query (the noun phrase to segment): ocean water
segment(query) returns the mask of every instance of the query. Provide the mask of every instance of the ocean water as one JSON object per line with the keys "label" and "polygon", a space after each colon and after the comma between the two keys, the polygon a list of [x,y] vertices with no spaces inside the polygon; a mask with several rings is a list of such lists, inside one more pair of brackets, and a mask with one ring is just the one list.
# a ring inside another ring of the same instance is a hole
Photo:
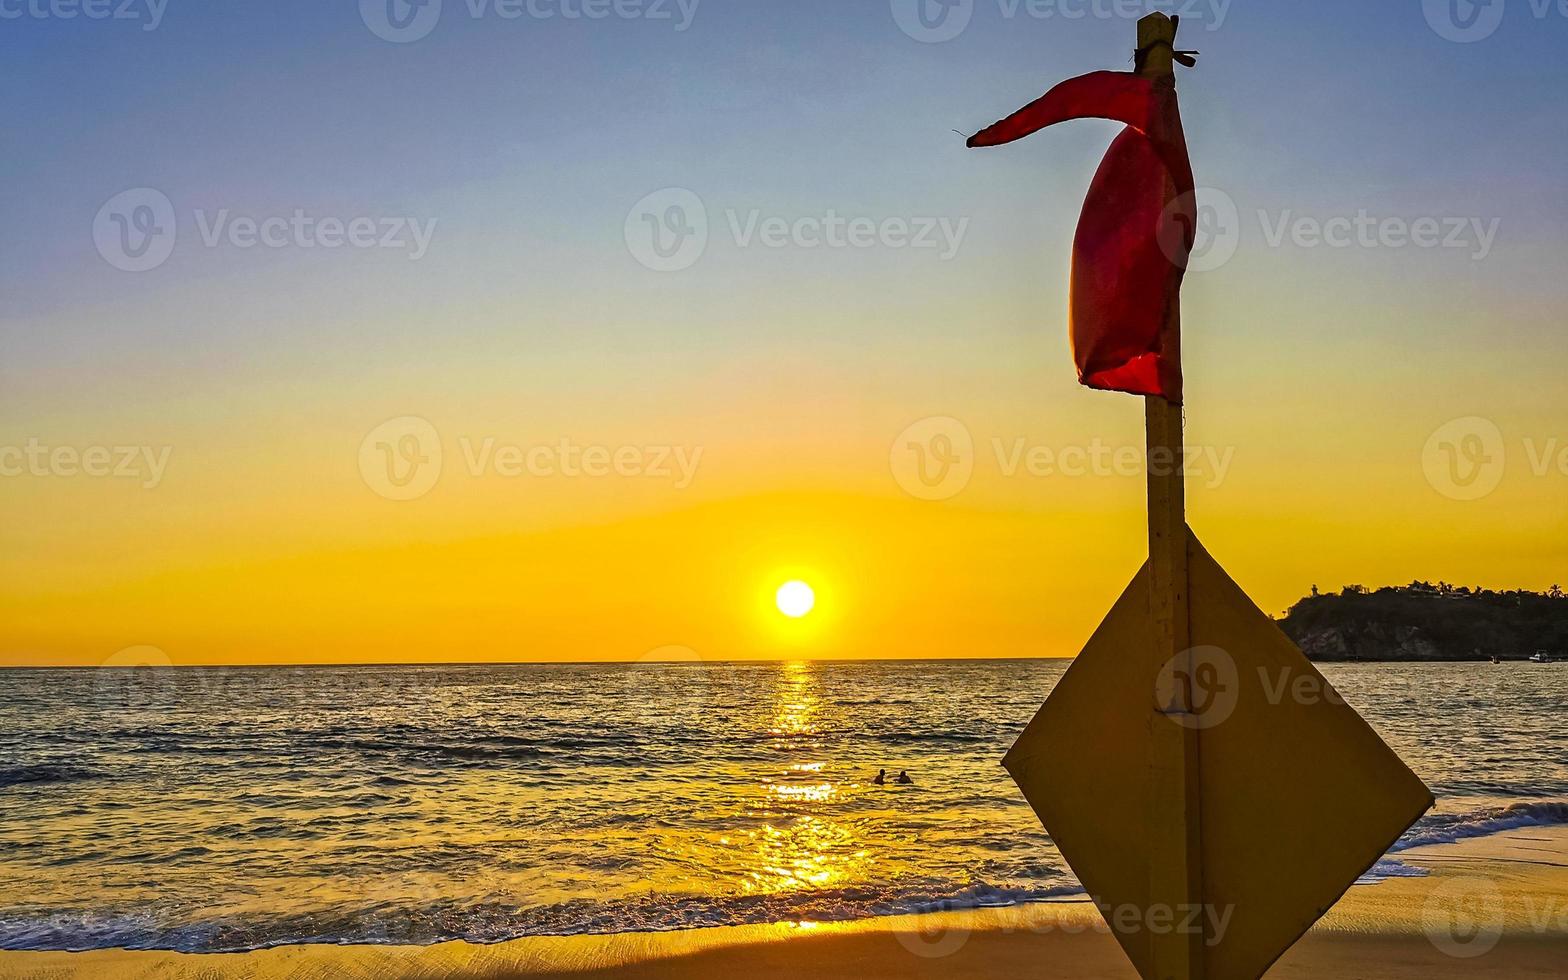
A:
{"label": "ocean water", "polygon": [[[92,671],[0,670],[0,949],[79,949],[120,946],[218,952],[289,943],[412,943],[862,917],[939,908],[1056,900],[1082,891],[998,761],[1064,670],[1062,661],[772,664],[569,665]],[[1439,795],[1440,802],[1376,871],[1401,874],[1397,850],[1532,824],[1568,822],[1568,667],[1465,665],[1329,665],[1324,672]],[[915,786],[872,785],[877,769],[909,770]]]}

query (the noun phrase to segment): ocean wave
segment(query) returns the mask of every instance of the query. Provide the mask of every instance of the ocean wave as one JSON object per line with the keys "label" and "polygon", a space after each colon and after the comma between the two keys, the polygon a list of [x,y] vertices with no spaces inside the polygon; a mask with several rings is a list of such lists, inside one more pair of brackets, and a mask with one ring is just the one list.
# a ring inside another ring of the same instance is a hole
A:
{"label": "ocean wave", "polygon": [[45,784],[67,782],[93,778],[95,774],[90,770],[78,767],[60,765],[36,764],[0,768],[0,788],[28,784]]}
{"label": "ocean wave", "polygon": [[1408,864],[1396,859],[1386,857],[1377,861],[1375,865],[1357,879],[1357,884],[1372,884],[1393,878],[1424,877],[1430,874],[1426,869]]}
{"label": "ocean wave", "polygon": [[[1568,824],[1568,801],[1534,801],[1451,814],[1433,814],[1422,819],[1389,850],[1390,855],[1416,847],[1456,843],[1461,840],[1481,837],[1529,826],[1547,826]],[[1398,877],[1420,877],[1430,874],[1427,870],[1386,855],[1358,879],[1358,884],[1367,884]]]}
{"label": "ocean wave", "polygon": [[247,741],[230,737],[223,741],[208,735],[206,744],[184,737],[179,742],[169,738],[150,739],[126,750],[135,753],[210,755],[242,755],[263,758],[271,751],[308,752],[346,751],[369,755],[456,760],[521,760],[541,758],[551,749],[563,746],[546,741],[536,742],[520,739],[495,739],[481,738],[466,742],[396,741],[381,738],[312,737],[290,742],[269,743],[254,739]]}
{"label": "ocean wave", "polygon": [[[1026,878],[999,868],[976,868],[982,874],[1001,872],[1004,883],[927,878],[763,895],[652,895],[606,900],[584,898],[537,906],[495,900],[467,901],[426,893],[388,900],[264,916],[192,917],[190,908],[17,909],[0,916],[0,949],[79,950],[121,947],[196,952],[231,952],[310,943],[345,945],[427,945],[456,940],[485,944],[541,936],[674,931],[697,928],[796,921],[826,922],[1085,899],[1084,888],[1061,868],[1038,864]],[[1393,855],[1411,847],[1445,843],[1525,827],[1568,823],[1568,802],[1547,800],[1426,817],[1357,881],[1363,885],[1429,873]]]}
{"label": "ocean wave", "polygon": [[783,894],[744,896],[656,896],[618,901],[575,900],[528,909],[512,903],[461,904],[443,899],[422,904],[378,904],[359,908],[276,917],[220,917],[160,926],[157,914],[145,909],[129,912],[62,910],[45,914],[0,916],[0,949],[81,951],[108,948],[226,953],[300,944],[361,945],[428,945],[452,941],[491,944],[529,937],[636,932],[666,932],[697,928],[797,921],[827,922],[966,909],[994,908],[1083,898],[1083,888],[1067,879],[1054,885],[1033,887],[997,886],[983,881],[966,883],[920,882],[898,885],[874,885]]}
{"label": "ocean wave", "polygon": [[908,732],[902,731],[874,733],[871,737],[882,743],[899,745],[908,744],[937,743],[979,744],[1003,741],[1003,736],[993,734],[955,731]]}
{"label": "ocean wave", "polygon": [[1454,843],[1460,840],[1489,835],[1528,826],[1546,826],[1568,824],[1568,801],[1533,801],[1454,814],[1433,814],[1424,818],[1391,848],[1392,853],[1419,846]]}

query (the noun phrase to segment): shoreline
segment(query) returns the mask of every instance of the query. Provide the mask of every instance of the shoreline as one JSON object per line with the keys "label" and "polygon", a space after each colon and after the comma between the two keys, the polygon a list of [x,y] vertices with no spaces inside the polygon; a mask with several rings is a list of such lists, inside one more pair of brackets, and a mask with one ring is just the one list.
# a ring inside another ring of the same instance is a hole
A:
{"label": "shoreline", "polygon": [[[71,952],[0,951],[0,978],[64,980],[68,978],[291,978],[554,978],[723,978],[739,972],[751,980],[802,975],[868,978],[902,976],[981,977],[1009,970],[1070,977],[1135,977],[1094,904],[1083,899],[833,922],[727,926],[658,932],[521,938],[491,945],[451,942],[431,946],[295,945],[238,953],[190,953],[114,950]],[[1394,877],[1356,886],[1268,973],[1276,977],[1341,976],[1418,979],[1469,976],[1481,970],[1522,977],[1555,977],[1568,959],[1568,826],[1528,826],[1447,844],[1424,845],[1401,852],[1398,859],[1428,872],[1422,877]]]}

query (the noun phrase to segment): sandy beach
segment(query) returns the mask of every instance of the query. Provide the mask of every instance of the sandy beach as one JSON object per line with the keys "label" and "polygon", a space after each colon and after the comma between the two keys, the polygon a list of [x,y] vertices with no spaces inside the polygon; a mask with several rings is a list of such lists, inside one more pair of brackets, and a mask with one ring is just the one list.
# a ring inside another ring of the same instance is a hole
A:
{"label": "sandy beach", "polygon": [[[526,939],[488,947],[456,942],[427,947],[297,946],[218,956],[124,951],[0,953],[0,977],[32,980],[176,978],[334,978],[588,978],[745,977],[752,980],[809,976],[849,978],[1043,976],[1126,979],[1135,976],[1093,905],[1080,901],[834,923],[788,923],[672,932]],[[1560,977],[1568,960],[1568,827],[1526,827],[1488,837],[1406,851],[1400,858],[1429,874],[1355,886],[1269,973],[1270,977],[1423,978],[1473,976]]]}

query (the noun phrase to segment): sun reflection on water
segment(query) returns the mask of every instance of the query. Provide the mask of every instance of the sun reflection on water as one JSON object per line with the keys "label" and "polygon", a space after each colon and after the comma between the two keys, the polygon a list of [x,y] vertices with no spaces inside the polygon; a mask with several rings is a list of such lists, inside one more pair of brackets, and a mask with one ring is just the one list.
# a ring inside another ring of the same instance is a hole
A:
{"label": "sun reflection on water", "polygon": [[[763,826],[746,832],[752,855],[743,886],[747,892],[765,894],[839,886],[863,879],[874,860],[852,821],[841,814],[844,787],[829,769],[826,760],[807,758],[789,762],[776,775],[763,778],[760,815],[768,820]],[[772,695],[774,716],[768,732],[777,751],[804,754],[819,750],[817,719],[821,705],[817,669],[807,662],[780,663]]]}
{"label": "sun reflection on water", "polygon": [[776,714],[770,733],[776,737],[786,738],[816,735],[815,718],[819,709],[818,683],[813,666],[806,662],[793,661],[780,664],[774,695]]}

